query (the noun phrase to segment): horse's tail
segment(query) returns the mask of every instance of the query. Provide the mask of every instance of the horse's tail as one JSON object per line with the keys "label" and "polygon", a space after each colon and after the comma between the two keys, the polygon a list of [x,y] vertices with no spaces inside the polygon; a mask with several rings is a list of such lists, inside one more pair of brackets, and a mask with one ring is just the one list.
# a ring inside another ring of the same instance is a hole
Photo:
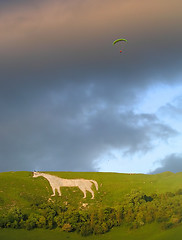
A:
{"label": "horse's tail", "polygon": [[96,190],[98,190],[98,183],[94,180],[90,180],[91,182],[95,184]]}

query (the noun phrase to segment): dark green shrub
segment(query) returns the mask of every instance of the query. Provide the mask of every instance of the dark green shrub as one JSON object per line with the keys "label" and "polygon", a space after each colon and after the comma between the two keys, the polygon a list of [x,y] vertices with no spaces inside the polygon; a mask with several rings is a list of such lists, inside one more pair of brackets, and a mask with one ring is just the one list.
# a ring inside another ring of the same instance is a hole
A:
{"label": "dark green shrub", "polygon": [[66,223],[65,223],[62,228],[62,230],[67,232],[71,232],[73,229],[71,225],[72,224]]}
{"label": "dark green shrub", "polygon": [[83,224],[80,228],[80,234],[83,236],[87,236],[93,233],[93,231],[89,224]]}
{"label": "dark green shrub", "polygon": [[40,215],[33,213],[32,214],[31,213],[26,221],[25,226],[25,228],[28,230],[30,230],[35,228],[38,227],[38,223],[39,221]]}
{"label": "dark green shrub", "polygon": [[176,195],[182,195],[182,189],[178,189],[175,194]]}

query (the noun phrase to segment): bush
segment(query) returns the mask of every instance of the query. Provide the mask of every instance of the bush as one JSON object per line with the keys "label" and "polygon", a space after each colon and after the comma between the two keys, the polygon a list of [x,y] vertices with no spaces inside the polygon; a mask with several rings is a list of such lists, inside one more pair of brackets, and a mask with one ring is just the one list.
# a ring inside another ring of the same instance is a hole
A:
{"label": "bush", "polygon": [[33,229],[37,227],[38,227],[38,223],[39,221],[40,215],[32,213],[31,215],[30,213],[30,215],[26,221],[25,226],[26,229],[29,230]]}
{"label": "bush", "polygon": [[62,228],[62,230],[67,232],[71,232],[73,229],[71,225],[72,224],[66,223],[65,223]]}
{"label": "bush", "polygon": [[4,228],[6,226],[6,222],[7,222],[5,218],[5,217],[0,215],[0,228]]}
{"label": "bush", "polygon": [[46,218],[44,216],[40,216],[40,217],[37,223],[37,227],[40,228],[46,228]]}
{"label": "bush", "polygon": [[81,226],[80,229],[80,234],[83,236],[87,236],[93,233],[93,231],[89,224],[85,224]]}
{"label": "bush", "polygon": [[176,195],[174,193],[170,192],[166,192],[165,196],[166,195],[168,197],[174,197]]}
{"label": "bush", "polygon": [[55,217],[54,216],[54,220],[57,226],[57,227],[62,228],[64,224],[63,221],[63,216],[59,215]]}
{"label": "bush", "polygon": [[[22,213],[21,209],[14,207],[16,208],[11,208],[8,212],[3,218],[4,218],[3,222],[4,227],[11,228],[21,228],[22,222],[23,221],[26,219],[26,215]],[[1,223],[2,225],[2,222]]]}
{"label": "bush", "polygon": [[182,195],[182,189],[178,189],[175,194],[176,195]]}
{"label": "bush", "polygon": [[94,234],[101,234],[105,233],[109,231],[109,227],[108,227],[107,223],[103,222],[103,223],[95,225],[93,231]]}
{"label": "bush", "polygon": [[173,227],[173,223],[171,222],[164,222],[161,224],[161,228],[164,230],[165,230],[169,229]]}

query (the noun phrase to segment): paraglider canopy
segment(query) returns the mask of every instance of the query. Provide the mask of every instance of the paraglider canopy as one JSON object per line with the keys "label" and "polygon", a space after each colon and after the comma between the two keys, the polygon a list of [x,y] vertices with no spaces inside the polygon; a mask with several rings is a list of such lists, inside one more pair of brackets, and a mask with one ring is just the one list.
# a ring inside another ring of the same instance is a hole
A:
{"label": "paraglider canopy", "polygon": [[114,41],[113,44],[114,45],[118,42],[123,41],[127,42],[127,40],[125,39],[118,39]]}
{"label": "paraglider canopy", "polygon": [[[119,42],[123,42],[121,41],[127,42],[127,39],[117,39],[113,42],[113,46],[114,45]],[[122,53],[121,49],[120,52],[121,53]]]}

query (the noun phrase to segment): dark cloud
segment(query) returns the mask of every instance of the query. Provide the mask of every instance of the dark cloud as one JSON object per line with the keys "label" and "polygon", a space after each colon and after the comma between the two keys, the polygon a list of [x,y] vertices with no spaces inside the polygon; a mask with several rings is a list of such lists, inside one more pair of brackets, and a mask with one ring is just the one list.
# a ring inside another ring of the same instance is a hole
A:
{"label": "dark cloud", "polygon": [[[175,135],[175,131],[169,126],[163,124],[153,115],[135,114],[135,105],[142,94],[151,86],[161,82],[172,85],[180,81],[175,77],[181,75],[182,54],[181,13],[177,5],[178,1],[155,1],[146,3],[137,0],[125,1],[101,1],[95,0],[81,1],[28,1],[0,1],[0,29],[1,33],[0,46],[0,70],[1,74],[0,87],[0,137],[1,149],[0,153],[1,171],[13,169],[17,170],[34,168],[56,170],[95,170],[94,160],[110,149],[117,148],[129,153],[150,150],[154,139],[162,141]],[[112,46],[112,42],[119,37],[124,37],[129,40],[122,54],[119,53],[120,46]]]}
{"label": "dark cloud", "polygon": [[158,168],[151,172],[150,173],[150,174],[154,174],[161,173],[166,171],[170,171],[175,173],[178,172],[182,172],[182,154],[174,154],[176,153],[169,155],[164,158],[164,159],[160,161],[161,167]]}
{"label": "dark cloud", "polygon": [[98,168],[92,163],[103,154],[113,149],[121,149],[129,155],[138,151],[145,152],[153,147],[152,142],[154,138],[163,141],[176,134],[174,130],[168,126],[162,125],[155,115],[145,114],[135,114],[131,111],[123,111],[116,104],[101,100],[98,95],[94,95],[94,90],[89,92],[89,88],[80,88],[79,86],[71,87],[58,92],[54,92],[33,100],[29,103],[20,105],[15,110],[11,109],[5,113],[10,115],[1,119],[1,136],[0,149],[2,162],[1,167],[1,171],[10,170],[25,170],[37,168],[40,170],[61,170],[92,171]]}

